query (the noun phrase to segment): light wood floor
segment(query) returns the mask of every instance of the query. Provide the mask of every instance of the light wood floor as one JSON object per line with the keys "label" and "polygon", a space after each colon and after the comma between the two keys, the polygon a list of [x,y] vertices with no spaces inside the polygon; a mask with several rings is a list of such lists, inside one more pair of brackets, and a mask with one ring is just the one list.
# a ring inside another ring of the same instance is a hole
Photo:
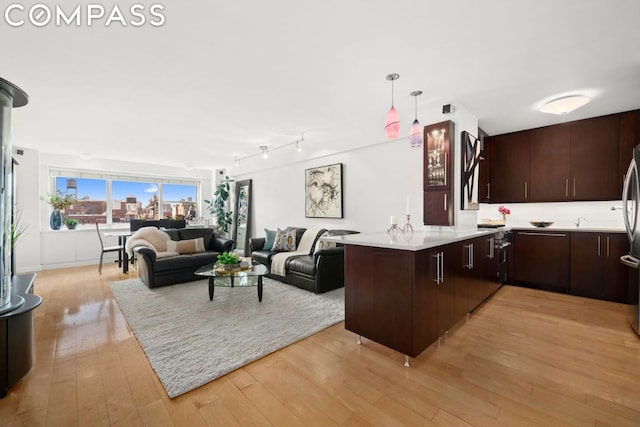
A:
{"label": "light wood floor", "polygon": [[35,291],[45,299],[36,312],[36,355],[34,368],[0,402],[0,425],[38,426],[121,426],[232,426],[236,425],[311,426],[426,426],[430,425],[541,426],[570,425],[593,426],[640,426],[640,340],[632,332],[625,319],[626,306],[534,290],[505,286],[439,345],[432,346],[412,362],[412,368],[403,368],[403,356],[367,340],[359,347],[354,334],[337,325],[173,400],[168,398],[111,295],[108,283],[125,278],[114,265],[107,265],[99,277],[96,266],[39,272]]}

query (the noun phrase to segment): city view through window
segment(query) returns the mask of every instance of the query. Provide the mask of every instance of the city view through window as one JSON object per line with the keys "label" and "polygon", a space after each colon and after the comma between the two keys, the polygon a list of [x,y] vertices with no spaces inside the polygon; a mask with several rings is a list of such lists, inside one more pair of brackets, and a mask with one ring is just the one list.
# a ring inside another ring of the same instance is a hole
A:
{"label": "city view through window", "polygon": [[[78,201],[63,212],[64,218],[74,218],[81,224],[108,223],[108,207],[110,207],[112,224],[127,223],[132,219],[148,219],[157,220],[162,218],[181,219],[193,219],[197,217],[197,185],[192,185],[114,180],[66,177],[55,177],[55,190],[68,194],[72,194]],[[107,190],[110,181],[111,195]]]}

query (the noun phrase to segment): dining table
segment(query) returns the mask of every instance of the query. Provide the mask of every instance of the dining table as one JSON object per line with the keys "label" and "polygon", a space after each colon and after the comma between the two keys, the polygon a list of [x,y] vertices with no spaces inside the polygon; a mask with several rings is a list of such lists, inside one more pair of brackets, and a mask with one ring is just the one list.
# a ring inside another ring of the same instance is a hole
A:
{"label": "dining table", "polygon": [[128,237],[131,236],[132,232],[130,229],[115,229],[111,230],[105,230],[103,233],[104,236],[109,237],[118,237],[118,245],[121,245],[122,247],[121,257],[119,257],[122,261],[122,265],[123,273],[127,274],[129,266],[129,258],[128,254],[126,250],[126,242]]}

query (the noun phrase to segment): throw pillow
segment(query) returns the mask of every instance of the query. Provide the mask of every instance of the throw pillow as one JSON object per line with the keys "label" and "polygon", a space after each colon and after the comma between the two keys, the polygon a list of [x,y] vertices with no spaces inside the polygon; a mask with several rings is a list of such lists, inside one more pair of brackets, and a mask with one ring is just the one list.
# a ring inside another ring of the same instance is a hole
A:
{"label": "throw pillow", "polygon": [[336,242],[333,242],[323,241],[322,238],[331,236],[331,234],[329,231],[325,231],[318,239],[316,242],[314,249],[314,253],[315,253],[323,249],[326,249],[336,247]]}
{"label": "throw pillow", "polygon": [[276,234],[275,241],[273,247],[273,251],[295,251],[296,247],[296,230],[285,231],[278,229]]}
{"label": "throw pillow", "polygon": [[272,250],[275,240],[276,235],[276,231],[275,230],[271,230],[264,228],[265,234],[265,241],[263,246],[263,250],[268,251]]}
{"label": "throw pillow", "polygon": [[175,241],[171,240],[167,241],[167,252],[177,252],[180,254],[188,254],[201,252],[205,252],[204,239],[202,238],[198,238],[196,239],[192,239]]}

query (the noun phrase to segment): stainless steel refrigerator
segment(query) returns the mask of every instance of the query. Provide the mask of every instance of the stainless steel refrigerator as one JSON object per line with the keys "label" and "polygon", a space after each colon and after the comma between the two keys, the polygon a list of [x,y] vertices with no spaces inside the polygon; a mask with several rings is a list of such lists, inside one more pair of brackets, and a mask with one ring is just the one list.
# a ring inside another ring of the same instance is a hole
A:
{"label": "stainless steel refrigerator", "polygon": [[[634,269],[633,274],[640,275],[640,270],[638,266],[640,263],[640,220],[638,217],[640,213],[640,180],[638,168],[640,167],[640,145],[633,148],[633,156],[626,174],[622,195],[623,203],[622,209],[624,222],[630,245],[629,254],[621,257],[621,262],[626,265]],[[629,288],[629,301],[631,302],[629,310],[629,321],[636,334],[640,335],[640,315],[639,292],[637,284]]]}

